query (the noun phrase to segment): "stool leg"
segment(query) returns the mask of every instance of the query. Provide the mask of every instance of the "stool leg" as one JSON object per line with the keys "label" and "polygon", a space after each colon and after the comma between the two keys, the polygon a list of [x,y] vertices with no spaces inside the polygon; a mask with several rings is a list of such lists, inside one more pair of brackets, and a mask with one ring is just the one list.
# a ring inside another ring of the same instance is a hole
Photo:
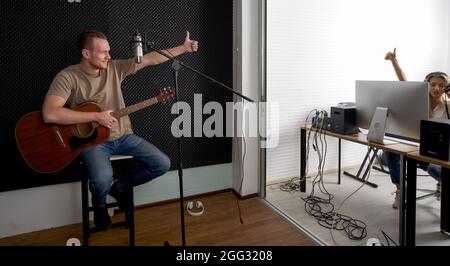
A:
{"label": "stool leg", "polygon": [[128,199],[129,207],[128,216],[129,214],[129,224],[130,242],[130,246],[134,247],[135,245],[135,236],[134,217],[134,203],[133,186],[133,182],[131,174],[128,175],[129,181],[129,192],[130,198]]}
{"label": "stool leg", "polygon": [[88,247],[89,243],[89,210],[88,187],[88,183],[87,179],[83,178],[81,183],[82,189],[82,212],[83,240],[83,245]]}

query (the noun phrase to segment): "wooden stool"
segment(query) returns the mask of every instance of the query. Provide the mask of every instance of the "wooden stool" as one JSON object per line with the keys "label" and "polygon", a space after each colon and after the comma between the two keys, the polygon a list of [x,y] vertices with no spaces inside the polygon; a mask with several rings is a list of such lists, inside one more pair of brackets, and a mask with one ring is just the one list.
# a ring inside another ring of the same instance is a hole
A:
{"label": "wooden stool", "polygon": [[[131,156],[126,156],[116,155],[111,157],[111,162],[114,168],[121,167],[122,171],[128,180],[129,188],[128,186],[130,196],[128,200],[129,200],[130,208],[125,212],[123,221],[113,223],[111,228],[115,228],[123,226],[128,227],[129,231],[129,242],[130,246],[135,246],[135,237],[134,214],[134,206],[133,185],[131,173],[131,164],[133,157]],[[83,245],[88,247],[89,243],[89,238],[90,234],[101,231],[94,227],[90,227],[89,220],[89,212],[93,212],[94,208],[89,206],[89,199],[88,192],[89,194],[88,182],[89,178],[87,173],[82,179],[81,185],[82,197],[82,208],[83,230]],[[111,208],[118,207],[118,201],[113,203],[109,203],[106,205],[107,209]],[[121,171],[117,171],[114,169],[114,173],[118,173]],[[129,218],[127,222],[127,217]]]}

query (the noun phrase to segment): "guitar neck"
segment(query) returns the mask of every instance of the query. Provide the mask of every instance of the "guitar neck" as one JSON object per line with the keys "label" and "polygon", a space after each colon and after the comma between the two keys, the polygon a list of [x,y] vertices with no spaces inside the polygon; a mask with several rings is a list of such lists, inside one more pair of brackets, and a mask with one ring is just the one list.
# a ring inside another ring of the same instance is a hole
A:
{"label": "guitar neck", "polygon": [[118,119],[121,117],[128,115],[132,113],[140,110],[155,104],[159,102],[158,101],[157,97],[153,97],[153,98],[127,107],[111,113],[111,115],[117,119]]}

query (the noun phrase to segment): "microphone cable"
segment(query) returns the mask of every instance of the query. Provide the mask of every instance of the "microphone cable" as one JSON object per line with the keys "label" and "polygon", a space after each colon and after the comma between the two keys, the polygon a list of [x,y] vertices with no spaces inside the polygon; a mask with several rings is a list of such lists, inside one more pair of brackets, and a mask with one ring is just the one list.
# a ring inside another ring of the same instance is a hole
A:
{"label": "microphone cable", "polygon": [[[239,201],[240,201],[240,197],[242,197],[242,192],[244,177],[244,164],[247,150],[246,145],[245,133],[243,125],[241,125],[242,137],[243,140],[242,157],[240,168],[241,168],[240,179],[240,183],[238,196],[236,200],[237,205],[238,209],[239,217],[240,224],[244,224],[243,220],[240,206]],[[243,99],[241,102],[242,104],[243,120],[244,122],[245,112],[245,107]]]}

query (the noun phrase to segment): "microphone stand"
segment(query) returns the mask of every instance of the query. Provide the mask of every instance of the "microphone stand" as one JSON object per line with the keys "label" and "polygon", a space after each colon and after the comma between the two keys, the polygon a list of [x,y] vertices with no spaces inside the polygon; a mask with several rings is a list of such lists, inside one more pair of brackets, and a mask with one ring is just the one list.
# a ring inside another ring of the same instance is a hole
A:
{"label": "microphone stand", "polygon": [[[177,108],[179,113],[179,108],[178,91],[179,87],[178,78],[179,70],[183,67],[221,86],[227,90],[235,94],[248,101],[253,103],[253,100],[235,91],[228,86],[198,71],[169,55],[153,47],[154,43],[146,40],[142,43],[144,43],[144,49],[153,51],[169,59],[172,63],[172,68],[174,76],[175,92],[175,100],[177,104]],[[182,246],[185,246],[185,232],[184,209],[183,182],[183,165],[181,153],[181,140],[182,136],[177,138],[178,160],[178,174],[179,178],[180,200],[181,227],[182,241]]]}

